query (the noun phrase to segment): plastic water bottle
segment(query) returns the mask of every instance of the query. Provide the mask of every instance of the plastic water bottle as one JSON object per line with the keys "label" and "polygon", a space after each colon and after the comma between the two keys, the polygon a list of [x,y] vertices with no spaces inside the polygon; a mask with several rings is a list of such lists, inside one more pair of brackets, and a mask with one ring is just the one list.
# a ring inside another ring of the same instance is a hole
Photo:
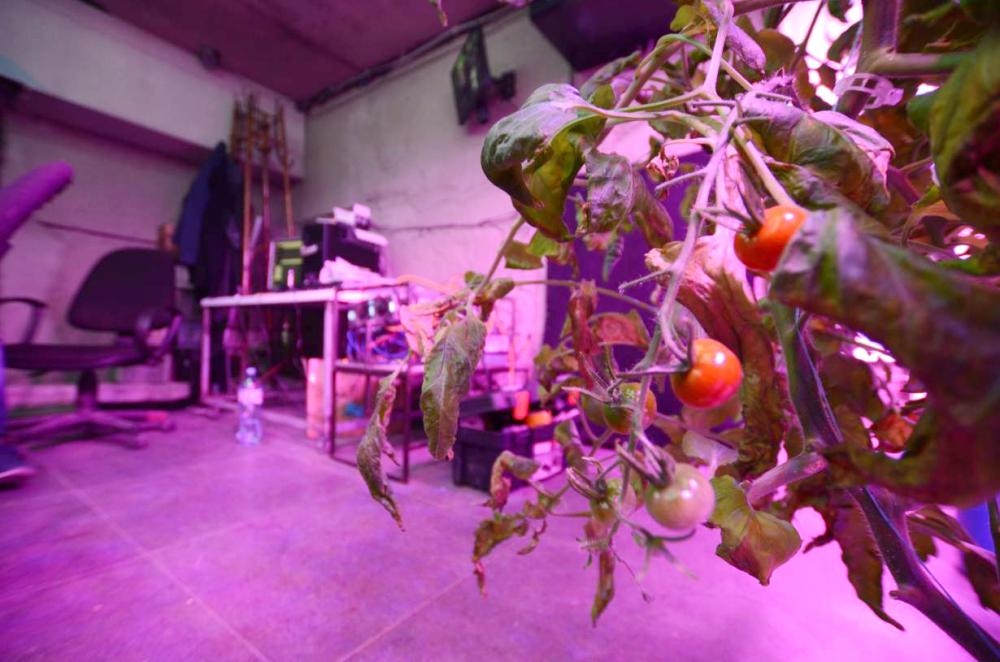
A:
{"label": "plastic water bottle", "polygon": [[261,442],[262,432],[262,426],[260,418],[260,410],[263,403],[263,388],[257,376],[257,369],[251,366],[246,369],[245,378],[240,382],[237,393],[237,397],[239,417],[238,428],[236,435],[237,442],[243,445],[257,445]]}

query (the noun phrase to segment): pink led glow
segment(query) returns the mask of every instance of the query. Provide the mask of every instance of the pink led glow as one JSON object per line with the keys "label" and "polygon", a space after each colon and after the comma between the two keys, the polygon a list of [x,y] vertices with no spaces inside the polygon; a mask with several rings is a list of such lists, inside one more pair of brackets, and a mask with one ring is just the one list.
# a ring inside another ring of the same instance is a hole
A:
{"label": "pink led glow", "polygon": [[852,355],[859,360],[868,363],[895,363],[895,359],[884,351],[884,347],[860,334],[855,337],[857,344],[852,351]]}

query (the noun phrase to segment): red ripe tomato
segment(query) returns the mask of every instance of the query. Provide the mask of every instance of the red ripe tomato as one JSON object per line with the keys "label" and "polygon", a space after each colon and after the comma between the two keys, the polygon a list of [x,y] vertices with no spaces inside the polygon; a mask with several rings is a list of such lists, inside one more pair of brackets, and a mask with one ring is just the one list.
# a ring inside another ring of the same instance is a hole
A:
{"label": "red ripe tomato", "polygon": [[763,272],[770,272],[775,268],[782,254],[794,235],[807,218],[807,212],[799,207],[787,205],[776,205],[765,210],[762,225],[752,234],[738,233],[734,240],[735,253],[742,263],[749,268]]}
{"label": "red ripe tomato", "polygon": [[679,531],[689,530],[707,520],[711,515],[715,506],[714,490],[709,480],[690,464],[680,463],[676,465],[672,482],[664,488],[650,487],[646,494],[645,501],[647,510],[651,517],[666,528]]}
{"label": "red ripe tomato", "polygon": [[723,404],[736,393],[740,386],[743,375],[741,363],[734,353],[721,343],[711,338],[700,338],[693,341],[691,351],[691,365],[688,371],[671,374],[671,385],[676,396],[683,404],[696,408],[711,408]]}

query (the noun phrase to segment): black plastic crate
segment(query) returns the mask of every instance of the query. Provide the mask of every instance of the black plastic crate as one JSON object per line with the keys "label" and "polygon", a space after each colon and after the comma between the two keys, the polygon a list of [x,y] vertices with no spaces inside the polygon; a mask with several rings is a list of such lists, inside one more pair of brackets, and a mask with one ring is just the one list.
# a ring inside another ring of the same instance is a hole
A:
{"label": "black plastic crate", "polygon": [[[534,458],[541,466],[536,478],[544,479],[562,471],[566,466],[561,448],[554,438],[555,427],[562,421],[573,417],[575,412],[558,416],[551,424],[534,428],[523,425],[511,425],[498,430],[483,430],[460,426],[457,434],[452,463],[452,475],[454,484],[470,486],[485,492],[489,491],[492,467],[497,458],[505,449],[517,455]],[[512,478],[512,489],[517,489],[527,484],[523,480]]]}

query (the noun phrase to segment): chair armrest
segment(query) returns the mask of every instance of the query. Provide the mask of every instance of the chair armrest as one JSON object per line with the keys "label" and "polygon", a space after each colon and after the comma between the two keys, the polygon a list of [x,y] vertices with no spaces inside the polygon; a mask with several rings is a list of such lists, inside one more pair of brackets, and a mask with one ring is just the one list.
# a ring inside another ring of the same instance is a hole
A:
{"label": "chair armrest", "polygon": [[18,303],[28,305],[31,309],[30,316],[20,340],[19,343],[30,343],[34,337],[41,319],[42,310],[47,308],[47,304],[37,299],[26,297],[4,297],[0,299],[0,305],[11,303]]}
{"label": "chair armrest", "polygon": [[[133,337],[133,341],[139,350],[147,356],[146,363],[153,364],[158,363],[172,346],[179,330],[182,319],[180,312],[172,307],[167,309],[152,310],[142,313],[137,319]],[[154,327],[154,322],[164,311],[170,315],[170,320],[166,326],[167,332],[162,341],[157,346],[150,346],[148,342],[150,333],[153,329],[163,327]]]}

